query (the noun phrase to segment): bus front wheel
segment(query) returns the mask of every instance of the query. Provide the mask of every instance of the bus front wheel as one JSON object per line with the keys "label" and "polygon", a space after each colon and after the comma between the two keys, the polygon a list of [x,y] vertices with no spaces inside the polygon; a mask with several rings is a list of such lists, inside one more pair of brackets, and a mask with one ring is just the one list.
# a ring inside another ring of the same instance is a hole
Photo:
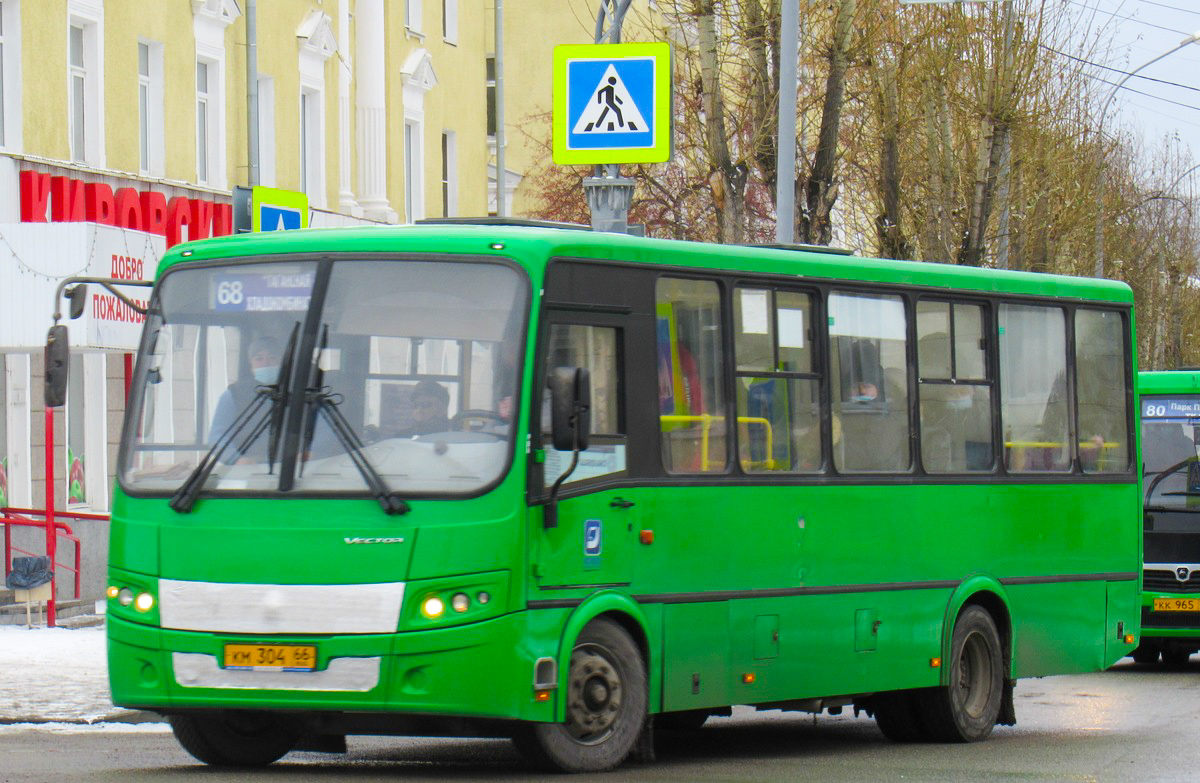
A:
{"label": "bus front wheel", "polygon": [[948,685],[929,691],[925,716],[931,739],[949,742],[971,742],[981,740],[989,736],[998,718],[1002,700],[1004,678],[1003,657],[998,631],[990,614],[980,606],[969,606],[958,617],[952,637]]}
{"label": "bus front wheel", "polygon": [[169,722],[176,739],[184,749],[199,761],[216,766],[264,766],[277,760],[293,749],[299,737],[299,731],[289,722],[278,716],[259,712],[238,711],[211,715],[169,715]]}
{"label": "bus front wheel", "polygon": [[615,768],[629,756],[641,734],[647,713],[647,675],[641,652],[627,632],[612,620],[600,618],[588,624],[581,633],[573,650],[566,679],[566,714],[563,723],[528,725],[514,739],[519,750],[536,763],[568,772],[595,772]]}

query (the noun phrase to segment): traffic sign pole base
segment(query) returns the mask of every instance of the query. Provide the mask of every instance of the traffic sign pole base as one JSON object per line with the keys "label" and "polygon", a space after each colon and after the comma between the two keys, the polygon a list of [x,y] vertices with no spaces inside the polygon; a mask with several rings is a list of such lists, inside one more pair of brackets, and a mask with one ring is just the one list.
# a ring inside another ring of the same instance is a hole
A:
{"label": "traffic sign pole base", "polygon": [[591,215],[591,224],[594,231],[621,233],[629,233],[628,213],[633,197],[635,180],[630,178],[586,177],[583,183]]}

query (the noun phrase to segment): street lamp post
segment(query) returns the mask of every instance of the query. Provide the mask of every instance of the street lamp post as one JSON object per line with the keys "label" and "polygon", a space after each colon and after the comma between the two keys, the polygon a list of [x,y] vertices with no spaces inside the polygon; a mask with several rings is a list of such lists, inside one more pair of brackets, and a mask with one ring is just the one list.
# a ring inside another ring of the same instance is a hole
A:
{"label": "street lamp post", "polygon": [[[1200,29],[1184,39],[1174,47],[1146,62],[1124,75],[1113,87],[1102,104],[1100,116],[1102,123],[1110,105],[1114,101],[1118,91],[1127,81],[1140,71],[1191,44],[1200,42]],[[1104,187],[1101,183],[1097,188],[1098,198],[1096,232],[1095,270],[1094,277],[1104,277],[1104,246],[1103,239],[1104,217],[1103,213],[1104,195]]]}

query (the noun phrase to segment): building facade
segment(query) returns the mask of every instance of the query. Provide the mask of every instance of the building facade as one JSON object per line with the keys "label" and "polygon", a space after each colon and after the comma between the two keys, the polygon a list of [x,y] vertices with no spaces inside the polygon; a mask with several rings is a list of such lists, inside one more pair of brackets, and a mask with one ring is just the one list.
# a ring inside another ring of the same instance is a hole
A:
{"label": "building facade", "polygon": [[[0,0],[0,507],[44,508],[46,501],[42,350],[59,281],[74,274],[149,281],[165,249],[178,242],[233,232],[232,188],[258,184],[307,193],[311,226],[409,222],[428,217],[495,214],[495,67],[507,63],[507,155],[502,191],[507,214],[520,207],[523,171],[538,159],[520,125],[550,107],[552,45],[591,41],[595,10],[582,0],[555,5],[509,0],[503,47],[495,44],[494,6],[479,0],[203,0]],[[93,285],[82,319],[72,322],[69,403],[53,417],[56,508],[106,513],[141,316]],[[76,530],[84,540],[84,593],[96,593],[103,587],[104,527],[80,522]]]}

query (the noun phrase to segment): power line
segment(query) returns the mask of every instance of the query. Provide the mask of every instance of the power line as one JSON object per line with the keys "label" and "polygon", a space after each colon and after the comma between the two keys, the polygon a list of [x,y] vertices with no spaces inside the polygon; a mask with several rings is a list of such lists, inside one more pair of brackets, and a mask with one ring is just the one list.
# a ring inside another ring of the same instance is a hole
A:
{"label": "power line", "polygon": [[1052,53],[1096,68],[1101,69],[1125,76],[1144,80],[1191,91],[1200,92],[1200,88],[1130,72],[1084,59],[1052,48],[1044,44],[1039,44],[1040,47]]}
{"label": "power line", "polygon": [[[1149,93],[1131,88],[1126,85],[1122,85],[1121,89],[1134,94],[1140,95],[1180,107],[1195,110],[1200,110],[1200,106],[1192,105],[1176,101]],[[1098,76],[1094,77],[1100,83],[1116,87],[1119,82],[1111,82]]]}
{"label": "power line", "polygon": [[1174,6],[1152,0],[1140,0],[1142,3],[1183,13],[1188,13],[1200,16],[1200,12],[1193,9],[1187,9]]}
{"label": "power line", "polygon": [[1187,33],[1163,26],[1141,20],[1133,16],[1125,16],[1121,15],[1116,12],[1089,5],[1078,0],[1066,0],[1071,4],[1085,9],[1089,11],[1106,14],[1118,20],[1132,22],[1179,35],[1187,35]]}

